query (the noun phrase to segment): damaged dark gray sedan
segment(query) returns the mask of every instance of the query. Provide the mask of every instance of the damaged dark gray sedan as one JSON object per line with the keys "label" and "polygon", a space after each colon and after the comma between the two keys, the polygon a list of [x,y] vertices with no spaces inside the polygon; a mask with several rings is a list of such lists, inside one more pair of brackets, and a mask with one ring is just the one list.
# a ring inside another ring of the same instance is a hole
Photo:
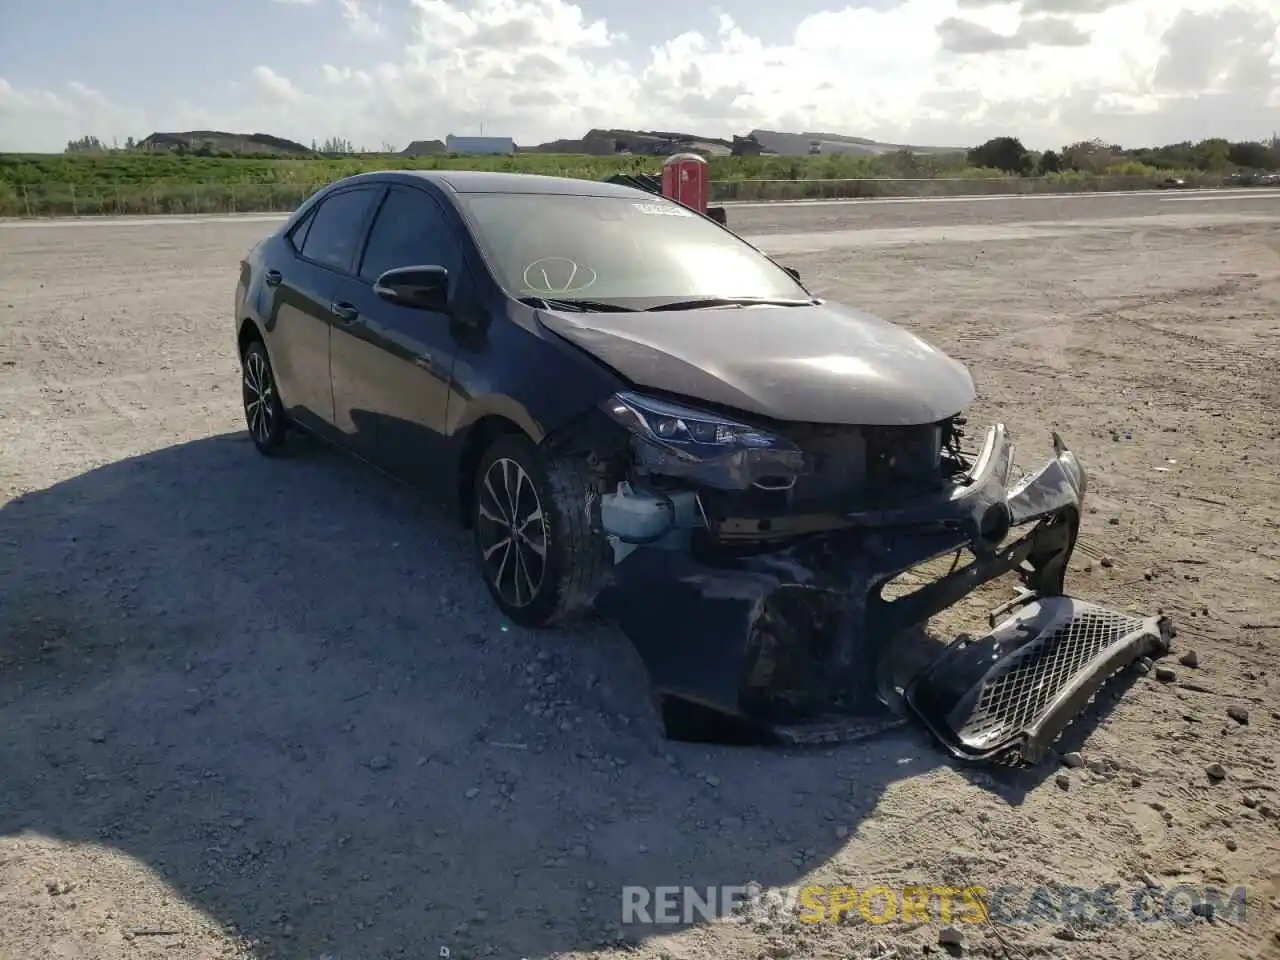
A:
{"label": "damaged dark gray sedan", "polygon": [[[276,454],[295,428],[323,437],[420,489],[448,497],[474,535],[475,563],[498,607],[520,625],[543,627],[595,608],[617,621],[642,655],[669,737],[738,741],[829,742],[850,738],[898,709],[915,714],[957,757],[1034,762],[1110,675],[1142,657],[1167,653],[1173,629],[1165,619],[1135,617],[1064,597],[1064,575],[1078,532],[1086,471],[1056,434],[1033,473],[1015,471],[1011,440],[998,424],[970,443],[964,417],[975,389],[965,367],[903,328],[811,295],[796,276],[717,223],[668,200],[627,187],[565,179],[469,172],[385,172],[350,177],[320,191],[244,258],[234,303],[246,420],[259,451]],[[1020,579],[1021,593],[990,617],[989,633],[926,643],[928,621],[987,582],[1008,573]],[[948,556],[953,567],[907,595],[885,589],[890,582]]]}

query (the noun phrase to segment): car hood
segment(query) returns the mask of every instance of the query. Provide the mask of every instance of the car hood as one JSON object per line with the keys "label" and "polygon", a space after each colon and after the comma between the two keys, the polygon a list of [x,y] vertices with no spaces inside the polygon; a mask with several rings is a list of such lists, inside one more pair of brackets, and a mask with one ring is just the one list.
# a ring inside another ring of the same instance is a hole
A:
{"label": "car hood", "polygon": [[776,420],[815,423],[903,426],[932,423],[965,410],[975,397],[974,383],[965,367],[907,330],[868,314],[834,303],[786,307],[758,306],[643,313],[565,313],[540,310],[537,317],[547,328],[606,364],[637,387],[653,389],[724,406]]}

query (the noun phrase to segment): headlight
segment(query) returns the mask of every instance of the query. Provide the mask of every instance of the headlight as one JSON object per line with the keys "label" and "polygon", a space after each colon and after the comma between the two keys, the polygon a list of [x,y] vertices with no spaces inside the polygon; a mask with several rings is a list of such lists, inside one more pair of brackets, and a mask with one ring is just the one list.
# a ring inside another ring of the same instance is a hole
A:
{"label": "headlight", "polygon": [[692,409],[663,400],[626,392],[615,395],[603,404],[604,411],[613,419],[637,435],[690,460],[699,460],[722,457],[743,450],[800,451],[787,440],[710,412]]}

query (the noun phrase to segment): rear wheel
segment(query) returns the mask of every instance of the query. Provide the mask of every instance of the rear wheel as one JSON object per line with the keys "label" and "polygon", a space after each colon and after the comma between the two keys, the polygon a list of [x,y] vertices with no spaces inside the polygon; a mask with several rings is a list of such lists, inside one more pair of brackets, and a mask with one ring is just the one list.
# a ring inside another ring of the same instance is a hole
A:
{"label": "rear wheel", "polygon": [[539,627],[572,619],[589,609],[607,564],[608,546],[599,523],[599,493],[585,465],[571,459],[549,458],[523,435],[509,435],[499,438],[484,454],[477,470],[472,500],[473,533],[478,564],[492,598],[506,616],[522,626]]}
{"label": "rear wheel", "polygon": [[277,390],[271,365],[265,346],[260,340],[252,340],[245,351],[242,360],[243,385],[242,389],[245,418],[249,434],[256,448],[265,455],[274,455],[283,449],[287,435],[286,416]]}

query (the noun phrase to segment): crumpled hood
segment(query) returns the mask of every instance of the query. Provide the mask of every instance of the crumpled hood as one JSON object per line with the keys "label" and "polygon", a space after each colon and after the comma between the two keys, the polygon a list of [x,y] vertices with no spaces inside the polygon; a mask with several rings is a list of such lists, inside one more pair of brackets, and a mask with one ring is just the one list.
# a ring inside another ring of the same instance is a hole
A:
{"label": "crumpled hood", "polygon": [[564,313],[539,310],[538,320],[550,330],[597,358],[639,388],[649,388],[708,402],[781,421],[889,426],[928,424],[964,411],[976,396],[973,382],[965,367],[907,330],[868,314],[826,302],[813,306],[724,308],[652,313]]}

